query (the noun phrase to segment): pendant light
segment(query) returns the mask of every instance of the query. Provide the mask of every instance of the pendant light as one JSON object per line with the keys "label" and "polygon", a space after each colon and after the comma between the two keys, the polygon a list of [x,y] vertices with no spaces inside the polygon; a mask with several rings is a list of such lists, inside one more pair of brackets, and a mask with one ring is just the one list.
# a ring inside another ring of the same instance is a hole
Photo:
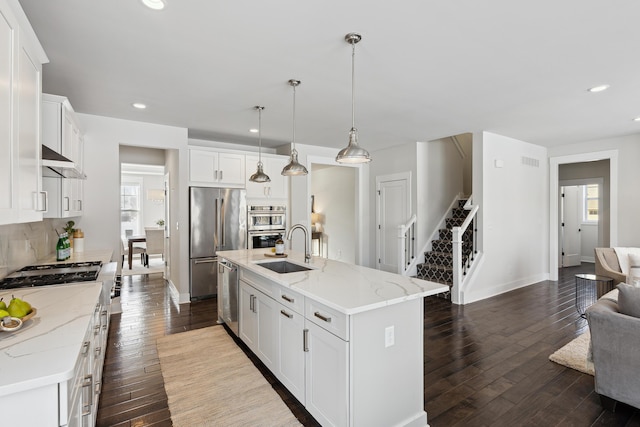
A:
{"label": "pendant light", "polygon": [[258,129],[259,141],[259,160],[257,164],[257,172],[252,175],[248,180],[252,182],[262,183],[271,181],[268,175],[263,172],[263,164],[261,160],[261,114],[265,107],[261,106],[255,106],[254,109],[258,110],[259,118],[259,125]]}
{"label": "pendant light", "polygon": [[292,147],[291,152],[290,161],[283,169],[281,173],[284,176],[301,176],[309,174],[306,167],[298,162],[298,153],[295,147],[295,112],[296,106],[295,99],[296,87],[300,85],[301,82],[299,80],[291,79],[287,82],[293,87],[293,130]]}
{"label": "pendant light", "polygon": [[345,41],[352,45],[352,127],[349,133],[349,139],[348,146],[340,151],[335,160],[340,163],[348,163],[352,164],[357,163],[366,163],[372,161],[369,153],[358,145],[358,139],[357,130],[355,127],[355,52],[355,46],[362,38],[360,34],[356,33],[348,33],[345,37]]}

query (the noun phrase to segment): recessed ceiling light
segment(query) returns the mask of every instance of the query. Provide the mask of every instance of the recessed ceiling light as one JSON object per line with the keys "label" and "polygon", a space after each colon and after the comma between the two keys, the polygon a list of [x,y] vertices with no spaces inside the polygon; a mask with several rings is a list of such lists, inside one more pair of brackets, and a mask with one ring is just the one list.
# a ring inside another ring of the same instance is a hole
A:
{"label": "recessed ceiling light", "polygon": [[606,90],[611,86],[607,84],[603,84],[605,85],[601,85],[590,88],[588,91],[593,93],[597,92],[601,92]]}
{"label": "recessed ceiling light", "polygon": [[156,10],[160,10],[164,9],[166,3],[162,0],[142,0],[143,4],[151,9]]}
{"label": "recessed ceiling light", "polygon": [[145,109],[148,107],[145,104],[141,103],[133,103],[132,106],[137,109]]}
{"label": "recessed ceiling light", "polygon": [[640,116],[636,117],[633,119],[633,121],[638,122],[640,122]]}
{"label": "recessed ceiling light", "polygon": [[248,132],[254,133],[258,133],[258,129],[254,128],[252,128],[248,130],[250,131]]}

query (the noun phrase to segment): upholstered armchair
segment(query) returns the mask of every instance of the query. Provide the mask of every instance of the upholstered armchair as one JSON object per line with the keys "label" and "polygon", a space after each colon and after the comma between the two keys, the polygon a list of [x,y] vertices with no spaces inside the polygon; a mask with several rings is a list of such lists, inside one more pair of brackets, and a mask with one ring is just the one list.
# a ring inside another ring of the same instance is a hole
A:
{"label": "upholstered armchair", "polygon": [[617,402],[622,402],[640,409],[640,289],[623,283],[618,286],[618,299],[617,303],[605,297],[601,298],[586,311],[591,337],[592,357],[595,370],[595,391],[600,395],[603,406],[613,411]]}

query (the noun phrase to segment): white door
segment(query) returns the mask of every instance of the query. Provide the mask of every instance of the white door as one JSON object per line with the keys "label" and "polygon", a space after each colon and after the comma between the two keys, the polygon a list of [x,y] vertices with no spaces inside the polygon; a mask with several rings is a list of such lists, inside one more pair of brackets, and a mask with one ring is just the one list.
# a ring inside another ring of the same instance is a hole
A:
{"label": "white door", "polygon": [[398,226],[406,222],[409,218],[410,207],[409,174],[400,174],[396,175],[384,176],[376,178],[377,184],[377,252],[378,256],[377,263],[377,268],[381,270],[398,273],[398,247],[399,243],[398,234]]}
{"label": "white door", "polygon": [[561,188],[561,246],[561,263],[562,267],[576,266],[581,264],[581,237],[580,233],[581,215],[582,211],[581,206],[581,196],[582,186],[565,186]]}

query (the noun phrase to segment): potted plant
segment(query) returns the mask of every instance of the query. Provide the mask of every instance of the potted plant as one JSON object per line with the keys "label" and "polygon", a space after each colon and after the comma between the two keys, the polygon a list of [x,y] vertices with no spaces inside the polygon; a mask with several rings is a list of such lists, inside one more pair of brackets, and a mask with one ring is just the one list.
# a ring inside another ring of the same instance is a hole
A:
{"label": "potted plant", "polygon": [[158,226],[159,227],[163,227],[165,223],[166,222],[162,219],[160,219],[156,221],[156,223]]}
{"label": "potted plant", "polygon": [[70,246],[73,250],[73,242],[74,232],[77,230],[73,227],[75,226],[75,222],[71,220],[69,220],[63,228],[67,234]]}

